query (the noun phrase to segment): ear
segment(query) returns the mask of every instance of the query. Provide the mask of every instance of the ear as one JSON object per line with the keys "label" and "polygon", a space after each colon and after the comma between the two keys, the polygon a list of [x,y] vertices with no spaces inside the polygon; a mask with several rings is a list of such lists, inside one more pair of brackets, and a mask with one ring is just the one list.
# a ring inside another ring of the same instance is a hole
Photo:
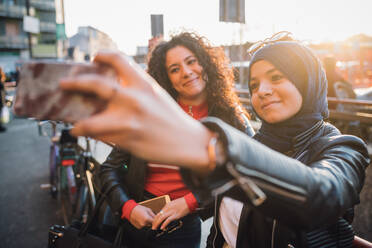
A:
{"label": "ear", "polygon": [[208,82],[208,77],[207,73],[203,71],[202,78],[207,84]]}

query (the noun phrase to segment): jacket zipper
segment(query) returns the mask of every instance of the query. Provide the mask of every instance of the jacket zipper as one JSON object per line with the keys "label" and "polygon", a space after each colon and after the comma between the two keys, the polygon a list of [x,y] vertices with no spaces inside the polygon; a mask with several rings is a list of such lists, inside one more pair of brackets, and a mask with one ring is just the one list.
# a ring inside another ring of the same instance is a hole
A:
{"label": "jacket zipper", "polygon": [[218,234],[217,223],[217,217],[218,219],[217,212],[217,204],[218,196],[215,196],[214,212],[214,214],[213,225],[215,230],[215,234],[213,240],[213,248],[215,248],[215,242]]}
{"label": "jacket zipper", "polygon": [[275,231],[277,222],[275,218],[273,221],[272,233],[271,242],[271,248],[274,248],[274,245],[275,241],[274,243]]}
{"label": "jacket zipper", "polygon": [[[247,194],[248,197],[255,206],[258,206],[263,203],[266,198],[266,196],[260,188],[265,188],[279,195],[302,203],[306,201],[305,191],[299,187],[282,182],[276,179],[255,171],[249,169],[238,164],[236,165],[242,168],[242,169],[246,175],[242,177],[230,161],[226,166],[228,171],[234,178],[216,189],[212,190],[212,195],[215,196],[223,193],[227,191],[237,185],[240,184],[242,188]],[[266,182],[268,181],[275,181],[275,185]]]}
{"label": "jacket zipper", "polygon": [[243,190],[244,190],[254,206],[258,206],[262,204],[266,199],[266,195],[265,194],[249,177],[245,177],[241,176],[237,170],[236,170],[231,162],[229,162],[226,167],[227,171],[235,178],[240,185]]}
{"label": "jacket zipper", "polygon": [[[303,189],[297,186],[281,181],[277,179],[256,171],[247,168],[239,164],[236,165],[236,168],[231,164],[230,170],[234,171],[239,177],[243,177],[239,173],[245,174],[243,178],[250,178],[250,180],[258,189],[263,188],[268,190],[274,192],[279,195],[302,203],[306,201],[306,196],[305,198],[306,193]],[[239,170],[235,169],[238,168]]]}

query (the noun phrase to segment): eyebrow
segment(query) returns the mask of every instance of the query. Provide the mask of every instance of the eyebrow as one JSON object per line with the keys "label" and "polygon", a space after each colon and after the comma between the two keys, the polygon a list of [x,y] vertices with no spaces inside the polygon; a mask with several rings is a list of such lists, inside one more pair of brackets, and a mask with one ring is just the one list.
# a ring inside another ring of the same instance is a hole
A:
{"label": "eyebrow", "polygon": [[273,69],[268,70],[265,74],[269,75],[270,74],[274,72],[274,71],[278,71],[277,70],[276,68],[271,68]]}
{"label": "eyebrow", "polygon": [[[274,68],[270,69],[264,73],[267,75],[271,75],[270,74],[276,71],[278,71],[278,69]],[[253,77],[249,80],[252,81],[253,80],[257,80],[257,78],[255,77]]]}
{"label": "eyebrow", "polygon": [[[180,64],[175,63],[170,65],[167,67],[168,71],[171,67],[175,66],[178,66]],[[190,55],[188,56],[183,60],[185,61],[189,59],[190,58],[196,57],[194,55]]]}

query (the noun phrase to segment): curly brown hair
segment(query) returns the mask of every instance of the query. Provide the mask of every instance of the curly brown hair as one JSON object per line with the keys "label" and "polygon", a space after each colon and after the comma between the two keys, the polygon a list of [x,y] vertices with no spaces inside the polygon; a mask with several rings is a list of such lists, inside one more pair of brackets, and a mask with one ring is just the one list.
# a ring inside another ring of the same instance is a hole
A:
{"label": "curly brown hair", "polygon": [[196,57],[203,70],[203,79],[207,82],[206,86],[207,96],[207,102],[209,110],[209,114],[219,118],[239,129],[244,131],[246,124],[242,115],[243,114],[248,117],[246,110],[242,106],[238,98],[233,89],[234,85],[234,76],[232,67],[229,65],[229,61],[221,47],[212,47],[206,38],[190,32],[183,32],[172,37],[169,41],[159,43],[153,50],[148,65],[148,72],[176,101],[178,97],[178,92],[174,89],[168,76],[165,64],[167,52],[171,49],[178,46],[183,46],[192,52]]}

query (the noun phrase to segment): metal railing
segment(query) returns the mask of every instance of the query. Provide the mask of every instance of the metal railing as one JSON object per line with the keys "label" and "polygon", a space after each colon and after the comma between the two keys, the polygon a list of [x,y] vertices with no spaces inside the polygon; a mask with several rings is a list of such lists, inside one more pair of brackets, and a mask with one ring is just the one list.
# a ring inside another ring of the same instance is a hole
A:
{"label": "metal railing", "polygon": [[52,33],[56,32],[56,23],[54,22],[50,22],[40,21],[40,31],[43,32],[54,32]]}
{"label": "metal railing", "polygon": [[46,10],[54,10],[55,8],[55,2],[53,1],[37,0],[30,0],[30,2],[31,6],[37,9]]}
{"label": "metal railing", "polygon": [[27,38],[26,36],[20,36],[22,35],[16,36],[8,36],[10,35],[4,36],[0,36],[0,47],[5,48],[24,49],[28,47]]}
{"label": "metal railing", "polygon": [[23,18],[23,17],[26,13],[26,9],[24,6],[14,5],[4,4],[0,4],[0,16],[10,17],[17,18]]}

